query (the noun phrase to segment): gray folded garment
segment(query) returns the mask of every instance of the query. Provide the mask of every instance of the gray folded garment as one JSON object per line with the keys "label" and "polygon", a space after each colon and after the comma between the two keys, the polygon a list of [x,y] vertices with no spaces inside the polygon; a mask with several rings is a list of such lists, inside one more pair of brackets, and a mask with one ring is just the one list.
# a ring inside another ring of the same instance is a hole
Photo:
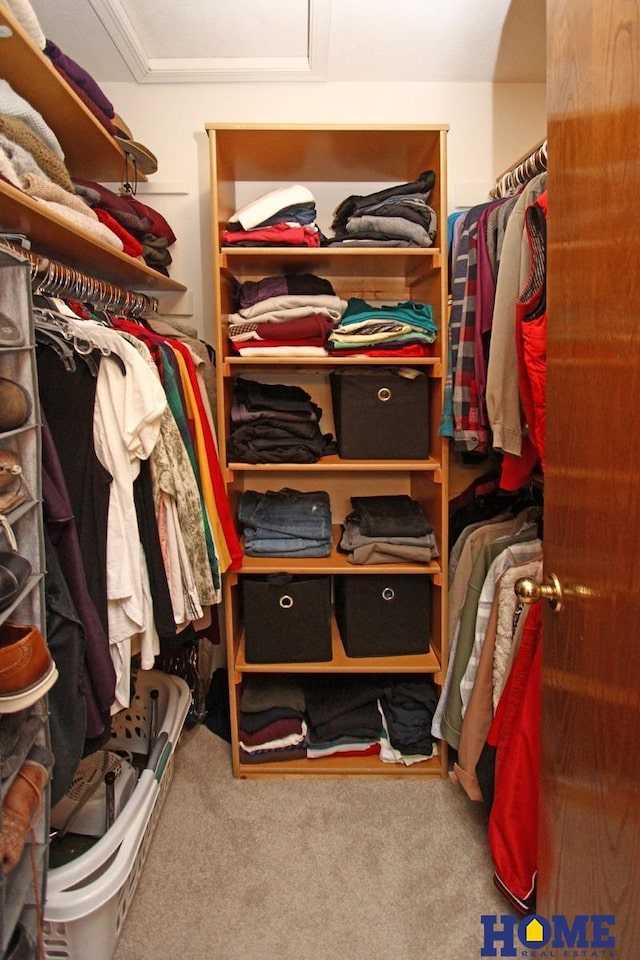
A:
{"label": "gray folded garment", "polygon": [[355,521],[348,518],[345,520],[344,531],[340,543],[341,548],[347,551],[371,544],[384,544],[426,548],[436,552],[432,555],[437,556],[436,540],[432,530],[423,535],[415,537],[409,536],[367,536],[361,533],[359,524]]}
{"label": "gray folded garment", "polygon": [[302,688],[295,678],[283,676],[249,676],[244,681],[241,694],[241,711],[249,713],[255,713],[275,707],[287,707],[302,713],[305,708],[305,696]]}
{"label": "gray folded garment", "polygon": [[350,219],[346,225],[347,235],[354,236],[361,234],[366,236],[379,235],[388,238],[397,238],[406,240],[418,247],[430,247],[433,243],[433,238],[424,227],[405,218],[398,217],[363,216]]}
{"label": "gray folded garment", "polygon": [[428,547],[423,547],[394,544],[383,542],[374,542],[354,549],[348,556],[348,562],[356,565],[373,564],[416,563],[428,563],[437,556],[437,552]]}
{"label": "gray folded garment", "polygon": [[0,769],[1,779],[5,780],[14,774],[22,765],[32,747],[37,736],[44,726],[44,717],[32,713],[30,708],[15,713],[3,715],[0,724],[0,752],[1,762]]}

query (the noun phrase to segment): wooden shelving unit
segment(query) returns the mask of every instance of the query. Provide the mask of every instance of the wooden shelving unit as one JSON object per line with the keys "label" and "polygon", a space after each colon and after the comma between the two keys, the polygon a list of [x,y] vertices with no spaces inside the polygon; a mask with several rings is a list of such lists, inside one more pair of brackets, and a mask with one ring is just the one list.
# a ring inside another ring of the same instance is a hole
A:
{"label": "wooden shelving unit", "polygon": [[[229,670],[234,775],[241,777],[319,776],[324,777],[440,777],[446,773],[446,750],[442,744],[431,760],[408,766],[385,763],[377,757],[306,759],[254,764],[241,762],[238,740],[239,693],[245,674],[430,674],[440,684],[446,667],[446,612],[448,492],[448,446],[438,434],[446,368],[446,126],[327,126],[207,124],[210,147],[212,240],[218,389],[218,439],[221,463],[233,512],[244,490],[264,490],[287,486],[302,490],[324,489],[329,493],[334,524],[349,513],[350,495],[381,493],[407,493],[420,501],[434,526],[441,558],[428,564],[353,565],[337,549],[341,529],[336,525],[329,557],[302,559],[245,556],[241,569],[224,575],[223,591],[226,647]],[[429,455],[423,460],[343,460],[335,454],[312,464],[250,464],[226,461],[226,449],[234,376],[302,385],[323,410],[323,430],[332,430],[329,372],[343,365],[416,366],[429,375]],[[332,652],[330,661],[317,663],[249,663],[246,658],[241,597],[242,577],[276,572],[359,576],[381,573],[429,577],[431,582],[431,642],[428,651],[419,655],[353,658],[346,654],[335,620],[332,624]],[[234,310],[234,283],[289,272],[313,272],[330,280],[338,296],[376,301],[413,299],[431,304],[439,333],[433,356],[415,361],[399,358],[247,358],[234,354],[226,335],[226,316]],[[429,202],[437,213],[439,245],[433,248],[223,248],[219,241],[229,219],[251,189],[255,197],[265,190],[288,183],[321,184],[324,193],[333,192],[335,206],[348,195],[370,193],[369,184],[410,182],[428,168],[436,172],[436,183]]]}

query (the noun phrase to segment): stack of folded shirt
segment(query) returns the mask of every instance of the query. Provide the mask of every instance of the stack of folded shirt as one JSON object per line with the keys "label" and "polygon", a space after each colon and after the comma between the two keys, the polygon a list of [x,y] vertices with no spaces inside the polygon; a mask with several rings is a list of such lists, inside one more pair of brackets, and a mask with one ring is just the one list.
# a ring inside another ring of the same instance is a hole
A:
{"label": "stack of folded shirt", "polygon": [[348,196],[334,211],[332,226],[335,236],[324,243],[363,246],[431,247],[436,237],[437,219],[435,211],[427,204],[435,182],[434,171],[425,171],[414,181],[387,188],[365,196]]}
{"label": "stack of folded shirt", "polygon": [[296,277],[271,277],[259,282],[248,282],[239,287],[238,297],[239,309],[228,317],[228,335],[234,350],[242,356],[267,356],[281,354],[292,356],[328,355],[326,347],[327,337],[341,318],[347,303],[336,296],[330,282],[310,274],[303,274]]}
{"label": "stack of folded shirt", "polygon": [[331,514],[329,496],[325,491],[302,492],[287,488],[283,488],[279,491],[269,491],[262,493],[250,490],[244,491],[239,500],[238,519],[244,527],[244,551],[249,556],[308,557],[323,557],[329,555],[331,548]]}
{"label": "stack of folded shirt", "polygon": [[0,80],[0,175],[60,218],[82,231],[119,250],[123,249],[122,241],[113,231],[99,221],[98,216],[77,196],[64,160],[64,153],[55,135],[38,112],[12,88],[6,80]]}
{"label": "stack of folded shirt", "polygon": [[405,301],[390,305],[373,305],[359,298],[350,298],[339,322],[330,333],[327,346],[331,354],[345,356],[363,355],[372,356],[430,356],[437,334],[437,328],[433,318],[432,308],[429,304],[412,301]]}
{"label": "stack of folded shirt", "polygon": [[253,306],[263,300],[274,297],[293,295],[315,296],[320,295],[335,296],[335,291],[330,281],[309,273],[294,273],[269,276],[257,281],[248,280],[241,283],[237,283],[234,298],[234,305],[236,310],[242,310]]}
{"label": "stack of folded shirt", "polygon": [[113,121],[115,112],[113,106],[93,77],[74,60],[65,53],[51,40],[47,38],[44,53],[51,61],[56,70],[73,90],[76,95],[107,131],[114,137],[116,130]]}
{"label": "stack of folded shirt", "polygon": [[311,399],[309,394],[298,385],[268,384],[239,377],[234,382],[234,394],[230,413],[231,419],[231,428],[227,444],[228,461],[248,463],[313,463],[336,450],[335,440],[331,434],[322,435],[320,427],[322,411]]}
{"label": "stack of folded shirt", "polygon": [[148,266],[167,275],[167,266],[173,261],[167,248],[177,240],[167,221],[154,209],[142,203],[128,194],[117,194],[103,185],[91,180],[75,178],[73,182],[75,190],[89,205],[102,223],[108,226],[122,241],[124,252],[135,258],[142,258]]}
{"label": "stack of folded shirt", "polygon": [[340,550],[349,554],[348,561],[354,564],[364,564],[429,562],[439,556],[434,532],[419,503],[408,495],[384,495],[368,497],[355,496],[351,498],[352,512],[347,516],[339,546]]}
{"label": "stack of folded shirt", "polygon": [[316,223],[316,208],[314,196],[307,187],[297,184],[291,184],[269,191],[237,210],[230,218],[221,238],[222,245],[245,246],[286,246],[319,247],[321,240],[321,234]]}
{"label": "stack of folded shirt", "polygon": [[380,745],[383,727],[378,702],[384,691],[383,678],[369,675],[328,675],[302,677],[301,682],[304,689],[308,723],[307,742],[307,757],[316,758],[337,754],[352,756],[361,756],[380,753]]}
{"label": "stack of folded shirt", "polygon": [[239,732],[240,759],[242,763],[258,763],[304,758],[307,727],[305,720],[305,702],[303,690],[295,678],[288,676],[245,676],[240,697]]}
{"label": "stack of folded shirt", "polygon": [[438,699],[437,691],[430,677],[417,675],[396,680],[386,686],[379,703],[380,709],[388,739],[382,741],[381,759],[387,762],[401,762],[407,765],[430,758],[437,750],[431,732],[431,726]]}

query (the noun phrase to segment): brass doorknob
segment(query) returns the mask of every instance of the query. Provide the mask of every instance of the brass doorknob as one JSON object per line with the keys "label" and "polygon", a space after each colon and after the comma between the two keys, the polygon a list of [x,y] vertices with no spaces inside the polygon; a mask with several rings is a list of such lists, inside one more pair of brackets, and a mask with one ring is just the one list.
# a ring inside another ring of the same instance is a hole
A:
{"label": "brass doorknob", "polygon": [[552,610],[557,613],[562,607],[562,588],[558,577],[553,573],[549,573],[545,582],[541,583],[529,577],[520,578],[515,582],[514,589],[519,600],[526,604],[531,605],[543,599],[548,601]]}

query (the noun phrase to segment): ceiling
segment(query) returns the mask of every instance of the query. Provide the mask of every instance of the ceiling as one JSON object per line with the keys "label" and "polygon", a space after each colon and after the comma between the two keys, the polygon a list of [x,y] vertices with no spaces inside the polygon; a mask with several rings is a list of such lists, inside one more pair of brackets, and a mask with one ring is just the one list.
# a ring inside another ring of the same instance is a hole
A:
{"label": "ceiling", "polygon": [[55,0],[30,0],[45,35],[101,82],[135,81],[141,83],[276,81],[490,82],[545,82],[545,0],[276,0],[154,0]]}

